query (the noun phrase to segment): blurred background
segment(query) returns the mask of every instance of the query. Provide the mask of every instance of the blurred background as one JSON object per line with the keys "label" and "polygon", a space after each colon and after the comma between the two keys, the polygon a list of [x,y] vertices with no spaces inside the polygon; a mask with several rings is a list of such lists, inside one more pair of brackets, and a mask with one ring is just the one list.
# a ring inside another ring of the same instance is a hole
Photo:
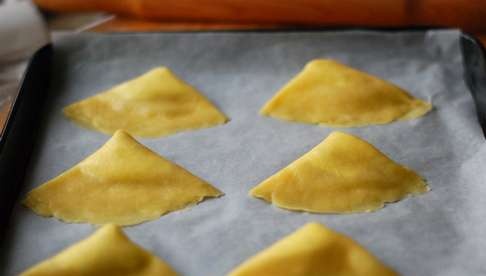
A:
{"label": "blurred background", "polygon": [[77,32],[145,32],[168,31],[246,30],[254,30],[350,28],[416,29],[421,28],[459,28],[474,35],[486,44],[486,1],[482,0],[71,0],[0,0],[0,128],[6,119],[10,105],[14,98],[27,60],[37,48],[49,42],[53,33],[62,31]]}

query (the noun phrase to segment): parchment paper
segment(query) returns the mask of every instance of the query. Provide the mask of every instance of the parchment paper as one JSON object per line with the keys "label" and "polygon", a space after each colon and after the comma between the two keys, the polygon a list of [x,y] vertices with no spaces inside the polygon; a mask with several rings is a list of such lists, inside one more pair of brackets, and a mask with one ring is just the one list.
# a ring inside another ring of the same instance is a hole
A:
{"label": "parchment paper", "polygon": [[[61,110],[64,106],[134,77],[156,66],[166,65],[184,79],[199,89],[232,119],[228,124],[212,128],[182,133],[159,139],[139,139],[147,146],[213,184],[226,193],[224,197],[207,201],[188,209],[171,213],[156,220],[124,229],[132,240],[164,259],[184,276],[223,276],[241,262],[310,221],[318,221],[353,238],[402,274],[411,276],[486,275],[486,199],[485,176],[486,146],[476,117],[472,99],[463,81],[458,31],[445,31],[391,33],[359,31],[339,32],[135,34],[131,35],[110,35],[88,34],[66,37],[55,44],[55,63],[51,93],[26,183],[25,192],[61,173],[99,148],[110,137],[77,126],[63,117]],[[285,122],[257,115],[260,107],[310,60],[315,58],[332,58],[386,79],[406,89],[416,96],[432,102],[435,107],[431,113],[420,119],[377,126],[343,129],[369,141],[393,159],[412,168],[428,180],[431,191],[424,195],[406,199],[375,212],[349,215],[324,215],[285,211],[248,196],[249,189],[305,153],[326,137],[334,129],[318,126]],[[9,247],[4,250],[3,275],[14,275],[92,233],[96,227],[86,224],[67,224],[54,219],[40,217],[18,204],[9,238]]]}

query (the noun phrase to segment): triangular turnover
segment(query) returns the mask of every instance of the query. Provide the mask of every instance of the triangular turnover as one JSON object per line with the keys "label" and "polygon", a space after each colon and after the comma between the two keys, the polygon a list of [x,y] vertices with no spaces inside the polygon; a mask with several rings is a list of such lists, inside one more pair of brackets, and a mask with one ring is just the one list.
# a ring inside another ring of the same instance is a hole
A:
{"label": "triangular turnover", "polygon": [[307,153],[261,183],[250,191],[250,195],[260,198],[282,208],[321,213],[347,213],[373,211],[382,208],[385,203],[397,201],[409,195],[417,195],[425,192],[429,189],[422,178],[412,170],[393,161],[369,143],[355,136],[340,132],[332,132],[326,139]]}
{"label": "triangular turnover", "polygon": [[282,275],[291,276],[397,276],[399,275],[388,267],[380,262],[377,258],[356,242],[344,235],[336,232],[318,223],[309,223],[246,261],[231,272],[228,276],[278,276]]}
{"label": "triangular turnover", "polygon": [[176,276],[178,275],[167,263],[130,241],[120,228],[114,225],[105,225],[89,237],[67,248],[56,255],[30,268],[21,274],[21,276],[83,276],[87,275],[94,276],[105,276],[109,275],[126,276]]}
{"label": "triangular turnover", "polygon": [[404,90],[393,84],[368,74],[344,65],[333,60],[319,59],[308,63],[303,70],[288,83],[270,100],[264,106],[261,110],[261,114],[284,120],[343,127],[350,127],[389,123],[396,120],[405,120],[417,118],[427,113],[432,107],[429,103],[413,97]]}
{"label": "triangular turnover", "polygon": [[64,114],[73,121],[85,127],[108,134],[112,134],[119,129],[123,129],[133,135],[149,137],[163,136],[187,130],[205,128],[224,123],[229,119],[198,91],[177,77],[172,71],[165,67],[159,67],[148,72],[139,77],[116,86],[106,91],[67,106],[64,110]]}
{"label": "triangular turnover", "polygon": [[217,197],[223,194],[220,191],[181,167],[169,161],[140,144],[125,131],[117,131],[110,140],[97,151],[87,158],[62,174],[29,192],[23,203],[39,214],[45,216],[54,216],[66,222],[86,222],[96,224],[114,223],[121,225],[130,225],[157,218],[165,213],[180,209],[197,203],[208,197]]}

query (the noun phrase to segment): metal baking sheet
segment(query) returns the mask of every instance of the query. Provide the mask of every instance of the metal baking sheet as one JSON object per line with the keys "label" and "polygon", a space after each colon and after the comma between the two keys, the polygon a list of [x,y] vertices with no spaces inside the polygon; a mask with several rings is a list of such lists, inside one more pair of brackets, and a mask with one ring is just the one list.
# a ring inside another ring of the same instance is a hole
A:
{"label": "metal baking sheet", "polygon": [[[224,197],[207,201],[191,208],[171,213],[156,220],[124,229],[132,240],[164,259],[184,276],[224,275],[241,262],[308,222],[318,221],[357,240],[386,263],[404,275],[424,276],[441,275],[484,275],[486,271],[486,219],[486,171],[483,167],[486,160],[486,148],[470,94],[464,83],[462,61],[459,45],[460,32],[455,30],[438,31],[384,32],[358,31],[328,32],[279,32],[127,34],[116,35],[84,34],[63,37],[56,42],[50,97],[28,173],[24,193],[72,166],[100,147],[110,137],[81,128],[64,118],[61,111],[64,106],[134,77],[156,66],[165,65],[201,91],[232,119],[229,123],[217,127],[183,133],[156,139],[139,139],[147,146],[213,184],[226,193]],[[423,118],[386,125],[344,129],[369,141],[393,159],[414,169],[427,179],[431,191],[421,196],[406,199],[375,212],[349,215],[322,215],[282,210],[247,195],[249,189],[297,158],[324,139],[334,129],[326,127],[286,122],[259,116],[258,109],[310,60],[315,58],[332,58],[386,79],[406,89],[416,96],[432,102],[435,110]],[[3,258],[5,265],[0,270],[1,275],[14,275],[92,233],[96,226],[85,224],[67,224],[51,218],[42,218],[17,203]]]}

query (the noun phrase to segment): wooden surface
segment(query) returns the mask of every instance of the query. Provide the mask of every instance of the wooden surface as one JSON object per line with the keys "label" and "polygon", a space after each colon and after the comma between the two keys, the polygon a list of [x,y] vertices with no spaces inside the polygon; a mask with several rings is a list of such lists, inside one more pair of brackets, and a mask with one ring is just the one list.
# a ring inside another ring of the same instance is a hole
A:
{"label": "wooden surface", "polygon": [[[296,26],[288,24],[263,24],[253,23],[255,24],[237,23],[187,22],[162,22],[133,19],[122,17],[115,17],[112,19],[101,23],[89,29],[90,31],[99,32],[159,32],[182,31],[218,31],[222,30],[226,31],[231,30],[267,30],[290,29],[327,27],[314,25],[304,26]],[[486,32],[484,33],[471,33],[474,35],[486,46]]]}
{"label": "wooden surface", "polygon": [[4,128],[4,122],[5,124],[8,115],[11,104],[10,100],[8,98],[6,101],[1,104],[0,105],[0,135],[1,137],[3,126]]}
{"label": "wooden surface", "polygon": [[203,31],[234,30],[247,30],[270,29],[287,28],[291,25],[275,24],[249,23],[229,23],[207,22],[164,22],[150,21],[121,17],[114,17],[114,18],[91,28],[90,31],[99,32],[149,32],[172,31]]}
{"label": "wooden surface", "polygon": [[[127,32],[172,31],[227,30],[241,30],[291,28],[328,27],[363,27],[367,28],[386,27],[415,27],[420,26],[458,28],[473,34],[486,34],[486,0],[33,0],[41,9],[58,13],[83,12],[107,12],[118,16],[90,30],[101,32]],[[486,41],[485,35],[481,35],[482,40]]]}
{"label": "wooden surface", "polygon": [[486,5],[484,0],[34,0],[44,10],[60,12],[103,11],[114,14],[128,16],[132,18],[156,20],[168,22],[209,22],[306,25],[386,27],[426,26],[457,27],[470,31],[486,31]]}
{"label": "wooden surface", "polygon": [[485,48],[486,46],[486,33],[479,33],[474,34],[482,43]]}

